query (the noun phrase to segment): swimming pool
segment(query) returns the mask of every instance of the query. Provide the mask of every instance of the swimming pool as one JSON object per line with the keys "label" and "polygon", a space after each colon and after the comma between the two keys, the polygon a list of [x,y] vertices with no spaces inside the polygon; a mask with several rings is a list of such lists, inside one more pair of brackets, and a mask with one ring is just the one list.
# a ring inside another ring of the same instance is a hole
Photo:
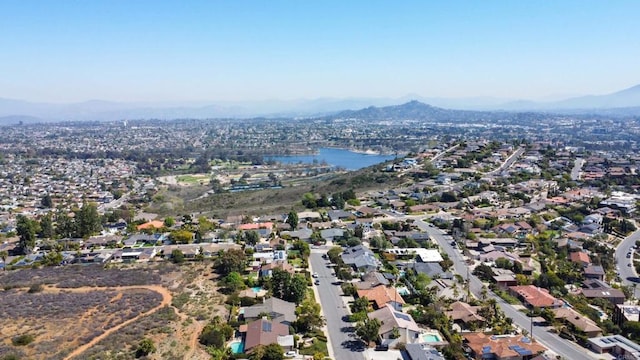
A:
{"label": "swimming pool", "polygon": [[442,341],[438,335],[436,334],[424,334],[422,335],[422,339],[424,342],[431,343],[440,342]]}
{"label": "swimming pool", "polygon": [[243,342],[239,341],[235,341],[230,344],[230,347],[233,354],[239,354],[244,352],[244,346]]}
{"label": "swimming pool", "polygon": [[251,288],[254,293],[258,293],[263,290],[261,287],[253,287]]}

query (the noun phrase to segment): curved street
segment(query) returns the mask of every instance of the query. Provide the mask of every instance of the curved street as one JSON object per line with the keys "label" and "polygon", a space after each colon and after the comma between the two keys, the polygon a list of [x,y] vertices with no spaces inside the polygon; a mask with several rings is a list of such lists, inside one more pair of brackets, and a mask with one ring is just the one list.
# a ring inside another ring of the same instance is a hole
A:
{"label": "curved street", "polygon": [[[618,273],[623,284],[629,286],[634,289],[634,296],[637,300],[640,296],[640,290],[636,287],[640,284],[640,280],[633,265],[633,257],[635,253],[633,247],[635,246],[636,242],[640,240],[640,230],[637,230],[623,240],[616,249],[615,254],[615,259]],[[627,253],[631,253],[631,257],[627,258]]]}

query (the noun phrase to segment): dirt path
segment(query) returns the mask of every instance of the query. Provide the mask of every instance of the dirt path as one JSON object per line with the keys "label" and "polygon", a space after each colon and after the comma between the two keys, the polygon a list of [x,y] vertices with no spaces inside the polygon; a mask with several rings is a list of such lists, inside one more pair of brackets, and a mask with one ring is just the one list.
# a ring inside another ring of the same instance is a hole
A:
{"label": "dirt path", "polygon": [[153,308],[113,327],[108,329],[103,333],[101,335],[97,336],[87,343],[78,347],[63,359],[69,360],[82,354],[82,353],[113,333],[147,315],[151,314],[163,307],[171,304],[172,296],[168,290],[162,286],[152,285],[148,285],[146,286],[132,286],[110,287],[85,287],[66,289],[46,287],[46,291],[54,292],[57,291],[81,292],[100,291],[118,291],[138,289],[144,289],[154,291],[162,295],[163,298],[160,304]]}

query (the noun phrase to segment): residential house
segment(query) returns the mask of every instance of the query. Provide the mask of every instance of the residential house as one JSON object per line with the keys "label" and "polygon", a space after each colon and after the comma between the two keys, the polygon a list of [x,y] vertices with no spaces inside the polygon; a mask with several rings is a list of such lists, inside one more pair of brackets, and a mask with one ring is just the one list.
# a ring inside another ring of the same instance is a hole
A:
{"label": "residential house", "polygon": [[480,306],[472,306],[467,303],[460,301],[456,301],[450,305],[450,310],[444,313],[455,323],[459,325],[462,329],[477,328],[481,327],[483,323],[487,320],[478,314],[478,310],[482,307]]}
{"label": "residential house", "polygon": [[389,346],[399,343],[407,344],[416,342],[419,336],[422,331],[415,322],[411,315],[395,310],[392,305],[388,305],[368,314],[369,319],[376,319],[380,320],[382,324],[378,332],[382,343]]}
{"label": "residential house", "polygon": [[516,286],[517,282],[515,274],[511,270],[505,269],[495,268],[492,269],[494,274],[493,279],[498,287],[505,290],[512,286]]}
{"label": "residential house", "polygon": [[[275,321],[269,320],[265,318],[262,318],[249,323],[245,326],[241,326],[241,333],[243,329],[245,333],[244,349],[246,353],[251,353],[256,347],[261,345],[265,346],[270,344],[284,342],[284,338],[289,336],[289,326]],[[284,348],[285,351],[292,349],[290,348]],[[292,342],[291,347],[294,346]]]}
{"label": "residential house", "polygon": [[386,279],[382,273],[375,271],[372,272],[369,272],[362,276],[362,281],[356,283],[357,289],[371,289],[380,285],[387,286],[391,283]]}
{"label": "residential house", "polygon": [[465,346],[473,359],[482,360],[486,359],[499,360],[523,360],[531,358],[546,351],[546,348],[531,338],[520,335],[489,335],[477,332],[475,333],[468,333],[462,334]]}
{"label": "residential house", "polygon": [[372,271],[377,270],[380,264],[379,260],[375,256],[375,255],[371,250],[367,248],[362,245],[356,246],[345,249],[341,256],[341,257],[345,264],[352,266],[356,270],[362,272],[368,272]]}
{"label": "residential house", "polygon": [[636,360],[640,359],[640,345],[639,345],[623,336],[619,335],[611,335],[609,336],[605,336],[588,339],[588,344],[590,349],[599,354],[608,353],[618,359],[632,360]]}
{"label": "residential house", "polygon": [[279,260],[277,261],[273,261],[269,263],[265,264],[260,267],[260,277],[268,277],[272,276],[274,269],[278,268],[292,274],[296,273],[294,267],[285,260]]}
{"label": "residential house", "polygon": [[519,286],[513,286],[509,287],[509,292],[524,302],[525,305],[530,308],[557,308],[565,305],[562,301],[550,295],[547,289],[541,288],[531,285],[523,285]]}
{"label": "residential house", "polygon": [[405,344],[405,351],[409,360],[445,360],[443,354],[429,345],[424,343],[418,343],[414,344]]}
{"label": "residential house", "polygon": [[265,300],[261,303],[244,308],[243,318],[248,321],[252,321],[261,318],[264,314],[268,314],[269,318],[274,322],[283,324],[289,326],[296,320],[296,316],[295,311],[296,307],[295,303],[288,302],[274,297],[272,297]]}
{"label": "residential house", "polygon": [[602,335],[602,330],[596,324],[596,323],[587,317],[582,315],[576,311],[571,308],[562,307],[553,310],[556,319],[562,320],[564,323],[572,328],[573,331],[579,332],[585,335],[590,338],[597,337]]}
{"label": "residential house", "polygon": [[352,217],[356,217],[351,213],[343,210],[330,210],[326,213],[331,221],[338,221],[348,219]]}
{"label": "residential house", "polygon": [[588,299],[593,299],[598,298],[605,299],[614,304],[623,304],[625,300],[625,296],[623,292],[619,289],[609,287],[604,288],[592,289],[580,289],[581,293]]}
{"label": "residential house", "polygon": [[615,311],[613,316],[613,320],[618,326],[622,326],[625,322],[629,321],[640,322],[640,305],[632,305],[616,304]]}
{"label": "residential house", "polygon": [[569,257],[571,262],[577,263],[585,267],[591,264],[590,258],[588,253],[582,251],[578,251],[576,252],[572,252]]}
{"label": "residential house", "polygon": [[325,229],[320,231],[320,235],[324,240],[333,242],[337,239],[343,239],[345,230],[343,229],[336,228],[332,228],[330,229]]}
{"label": "residential house", "polygon": [[596,279],[604,282],[605,272],[602,266],[598,265],[591,265],[593,264],[586,266],[584,269],[584,275],[586,279]]}
{"label": "residential house", "polygon": [[380,309],[387,305],[388,305],[397,310],[401,312],[402,306],[405,302],[401,295],[398,292],[395,287],[391,287],[382,285],[379,285],[375,287],[370,289],[358,289],[357,292],[358,297],[366,297],[372,304],[375,309]]}
{"label": "residential house", "polygon": [[440,276],[445,272],[442,268],[439,263],[431,263],[415,262],[414,263],[410,263],[407,267],[412,269],[418,273],[426,274],[428,276],[433,279]]}

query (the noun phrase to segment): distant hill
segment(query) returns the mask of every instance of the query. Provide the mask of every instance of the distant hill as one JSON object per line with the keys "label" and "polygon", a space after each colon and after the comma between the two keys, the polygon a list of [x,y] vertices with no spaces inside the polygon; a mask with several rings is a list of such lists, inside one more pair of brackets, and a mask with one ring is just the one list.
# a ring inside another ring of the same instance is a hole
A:
{"label": "distant hill", "polygon": [[282,100],[242,101],[229,102],[219,101],[183,102],[118,102],[95,100],[77,103],[56,104],[50,103],[40,103],[0,98],[0,117],[6,117],[3,123],[13,123],[14,116],[25,116],[31,118],[38,118],[40,122],[49,121],[114,121],[126,119],[171,119],[188,118],[199,119],[271,117],[302,118],[328,116],[349,117],[354,114],[361,118],[413,119],[420,120],[459,121],[469,117],[485,117],[490,120],[506,116],[507,111],[512,118],[514,112],[526,114],[525,118],[529,119],[532,112],[547,112],[571,114],[599,114],[616,116],[627,115],[640,115],[640,84],[624,90],[604,95],[594,95],[570,98],[565,100],[540,102],[518,99],[505,99],[486,97],[454,98],[427,98],[414,95],[398,98],[329,98]]}
{"label": "distant hill", "polygon": [[355,111],[344,111],[333,115],[322,117],[325,119],[357,119],[367,121],[396,121],[409,120],[439,122],[466,122],[470,121],[481,122],[486,122],[519,121],[517,120],[528,121],[542,118],[548,116],[542,113],[493,111],[481,111],[459,110],[445,109],[436,107],[414,100],[404,104],[384,107],[370,107]]}

